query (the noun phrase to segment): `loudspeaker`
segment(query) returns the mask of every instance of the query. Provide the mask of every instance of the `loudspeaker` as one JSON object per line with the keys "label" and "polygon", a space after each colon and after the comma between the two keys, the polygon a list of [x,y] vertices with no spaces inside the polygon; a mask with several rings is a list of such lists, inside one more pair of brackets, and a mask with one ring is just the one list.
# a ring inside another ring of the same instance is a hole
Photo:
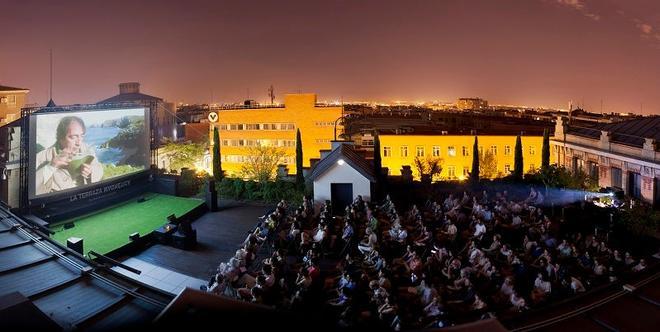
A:
{"label": "loudspeaker", "polygon": [[138,232],[134,232],[129,235],[129,240],[134,241],[138,240],[140,237],[140,236]]}
{"label": "loudspeaker", "polygon": [[71,237],[67,239],[67,246],[68,248],[77,252],[82,255],[83,255],[83,238]]}
{"label": "loudspeaker", "polygon": [[64,229],[69,229],[74,227],[76,225],[72,222],[68,222],[70,223],[65,223],[63,226]]}

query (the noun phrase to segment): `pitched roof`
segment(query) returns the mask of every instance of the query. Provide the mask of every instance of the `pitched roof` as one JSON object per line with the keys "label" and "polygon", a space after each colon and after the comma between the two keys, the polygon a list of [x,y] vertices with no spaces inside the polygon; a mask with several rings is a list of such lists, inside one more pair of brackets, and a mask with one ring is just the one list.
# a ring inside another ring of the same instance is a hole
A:
{"label": "pitched roof", "polygon": [[140,93],[123,93],[125,94],[120,94],[98,102],[97,104],[114,103],[130,102],[139,101],[161,101],[164,99],[157,97],[148,95]]}
{"label": "pitched roof", "polygon": [[0,91],[29,91],[29,89],[23,88],[12,87],[8,86],[4,86],[0,85]]}
{"label": "pitched roof", "polygon": [[324,174],[327,171],[340,159],[342,159],[349,165],[370,181],[375,183],[375,176],[372,163],[368,161],[360,155],[348,144],[342,144],[341,146],[336,148],[328,155],[317,163],[309,176],[310,179],[313,180]]}
{"label": "pitched roof", "polygon": [[592,138],[597,139],[601,136],[601,131],[606,131],[610,132],[610,141],[633,146],[642,147],[646,138],[651,138],[660,143],[660,116],[653,116],[634,119],[620,122],[601,124],[593,124],[589,127],[569,127],[569,133]]}

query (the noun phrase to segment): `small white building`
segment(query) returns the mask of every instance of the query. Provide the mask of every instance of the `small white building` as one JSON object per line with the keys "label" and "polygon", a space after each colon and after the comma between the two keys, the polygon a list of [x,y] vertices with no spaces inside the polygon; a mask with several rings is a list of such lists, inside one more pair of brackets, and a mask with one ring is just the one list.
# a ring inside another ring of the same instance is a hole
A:
{"label": "small white building", "polygon": [[330,201],[336,214],[340,213],[360,194],[365,201],[370,201],[373,192],[374,184],[376,180],[372,164],[354,150],[349,142],[339,142],[337,141],[332,143],[334,149],[330,152],[322,153],[321,159],[314,167],[309,177],[313,181],[314,195],[314,200],[317,208],[326,201]]}

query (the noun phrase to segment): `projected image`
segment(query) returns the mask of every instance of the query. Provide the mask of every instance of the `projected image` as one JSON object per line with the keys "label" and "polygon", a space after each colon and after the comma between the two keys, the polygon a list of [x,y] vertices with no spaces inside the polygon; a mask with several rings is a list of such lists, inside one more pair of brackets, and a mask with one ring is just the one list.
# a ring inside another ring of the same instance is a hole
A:
{"label": "projected image", "polygon": [[35,196],[87,186],[105,180],[133,173],[147,169],[149,162],[149,151],[145,112],[143,108],[43,114],[35,114],[36,119],[34,125],[36,140],[31,149],[35,167],[34,172],[35,185],[34,190]]}

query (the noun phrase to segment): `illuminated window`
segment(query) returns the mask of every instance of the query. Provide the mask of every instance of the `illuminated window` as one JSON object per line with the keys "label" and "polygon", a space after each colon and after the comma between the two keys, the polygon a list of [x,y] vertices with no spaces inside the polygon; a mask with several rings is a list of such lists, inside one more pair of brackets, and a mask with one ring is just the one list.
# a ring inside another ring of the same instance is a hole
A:
{"label": "illuminated window", "polygon": [[448,149],[448,156],[452,157],[456,156],[456,151],[454,146],[449,146]]}
{"label": "illuminated window", "polygon": [[401,146],[400,151],[401,157],[408,157],[408,147],[406,146]]}
{"label": "illuminated window", "polygon": [[229,146],[229,140],[222,140],[222,144],[220,145],[225,146]]}
{"label": "illuminated window", "polygon": [[386,157],[391,157],[391,147],[383,147],[383,156]]}
{"label": "illuminated window", "polygon": [[530,164],[529,167],[529,172],[534,172],[535,170],[535,166],[534,164]]}
{"label": "illuminated window", "polygon": [[471,155],[469,153],[469,148],[466,146],[462,146],[462,154],[463,156],[467,156]]}
{"label": "illuminated window", "polygon": [[492,145],[490,148],[490,152],[494,155],[497,155],[497,147],[496,145]]}
{"label": "illuminated window", "polygon": [[507,156],[511,155],[511,146],[509,145],[505,145],[504,150],[504,155]]}
{"label": "illuminated window", "polygon": [[535,155],[535,146],[530,146],[529,153],[531,155]]}
{"label": "illuminated window", "polygon": [[424,147],[422,146],[417,146],[416,149],[416,156],[419,157],[424,157],[424,152],[425,154]]}
{"label": "illuminated window", "polygon": [[295,124],[291,123],[287,123],[285,127],[287,131],[288,130],[295,130]]}
{"label": "illuminated window", "polygon": [[464,177],[468,177],[469,175],[469,167],[463,167],[463,175]]}
{"label": "illuminated window", "polygon": [[505,176],[506,175],[508,175],[511,171],[511,166],[509,164],[505,164],[504,167]]}
{"label": "illuminated window", "polygon": [[447,171],[448,177],[451,179],[455,179],[456,177],[456,171],[455,166],[448,166]]}
{"label": "illuminated window", "polygon": [[374,140],[372,139],[363,139],[362,141],[362,145],[364,146],[368,146],[373,147],[374,143]]}
{"label": "illuminated window", "polygon": [[9,95],[7,96],[8,98],[7,103],[11,105],[15,105],[16,103],[16,95]]}
{"label": "illuminated window", "polygon": [[440,157],[441,153],[441,149],[440,146],[433,146],[432,151],[433,158],[434,157]]}
{"label": "illuminated window", "polygon": [[245,127],[246,130],[258,130],[260,129],[260,125],[258,124],[246,124]]}

